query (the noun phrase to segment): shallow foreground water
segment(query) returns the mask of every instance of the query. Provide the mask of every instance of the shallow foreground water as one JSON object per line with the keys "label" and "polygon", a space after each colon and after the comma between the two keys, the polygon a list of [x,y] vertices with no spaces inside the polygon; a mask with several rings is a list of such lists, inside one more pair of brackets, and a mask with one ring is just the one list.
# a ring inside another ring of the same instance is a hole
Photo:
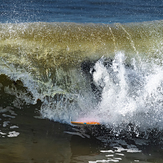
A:
{"label": "shallow foreground water", "polygon": [[74,127],[67,125],[43,119],[35,118],[37,115],[34,110],[38,107],[36,106],[28,106],[21,110],[16,110],[13,108],[8,108],[8,111],[1,113],[1,130],[0,161],[4,163],[19,163],[17,162],[42,163],[48,162],[52,163],[61,162],[69,163],[90,162],[90,163],[97,162],[116,162],[129,163],[133,162],[148,163],[161,163],[163,160],[162,152],[163,153],[162,145],[157,142],[158,140],[148,140],[139,138],[127,139],[123,137],[110,136],[107,132],[103,134],[100,138],[98,137],[87,134],[87,135],[79,128]]}
{"label": "shallow foreground water", "polygon": [[74,163],[85,162],[118,162],[129,163],[133,162],[150,163],[160,163],[163,161],[162,150],[161,145],[156,145],[153,141],[149,143],[147,140],[141,139],[137,139],[125,140],[122,138],[113,138],[108,135],[105,135],[104,141],[107,141],[104,143],[96,139],[96,137],[87,138],[88,135],[84,136],[78,131],[72,131],[72,127],[63,124],[57,123],[47,120],[38,119],[33,117],[35,115],[32,110],[28,108],[28,113],[23,110],[15,112],[18,116],[9,120],[11,118],[4,118],[3,123],[8,122],[7,126],[3,128],[3,133],[1,133],[1,147],[0,158],[1,162],[8,163],[29,162],[33,163],[38,162],[38,163],[51,162],[70,162]]}

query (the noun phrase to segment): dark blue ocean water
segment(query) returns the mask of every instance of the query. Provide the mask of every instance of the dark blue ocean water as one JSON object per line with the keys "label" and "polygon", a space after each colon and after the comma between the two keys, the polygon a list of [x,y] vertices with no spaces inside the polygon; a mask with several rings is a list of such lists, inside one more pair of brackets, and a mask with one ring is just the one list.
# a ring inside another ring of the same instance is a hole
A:
{"label": "dark blue ocean water", "polygon": [[46,22],[79,22],[86,23],[90,22],[95,23],[110,23],[121,22],[121,23],[128,22],[140,22],[145,21],[158,20],[163,19],[163,1],[159,0],[68,0],[70,1],[64,0],[6,0],[0,0],[0,23],[13,22],[17,23],[22,22],[39,22],[37,21]]}

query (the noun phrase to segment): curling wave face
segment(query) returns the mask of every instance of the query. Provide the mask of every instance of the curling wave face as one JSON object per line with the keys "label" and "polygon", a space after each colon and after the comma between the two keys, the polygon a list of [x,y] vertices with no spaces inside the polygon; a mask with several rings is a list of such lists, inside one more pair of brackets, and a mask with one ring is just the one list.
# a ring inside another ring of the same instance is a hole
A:
{"label": "curling wave face", "polygon": [[157,128],[162,129],[162,87],[163,75],[162,58],[162,49],[163,21],[154,21],[150,22],[121,24],[87,24],[65,23],[45,23],[41,22],[37,23],[0,24],[0,74],[4,74],[14,81],[20,80],[25,88],[32,95],[31,99],[25,92],[25,95],[14,87],[5,89],[8,94],[15,94],[16,97],[22,95],[21,98],[29,102],[27,103],[35,104],[39,98],[42,102],[40,110],[42,117],[52,119],[55,121],[70,123],[71,119],[75,120],[83,117],[87,119],[97,118],[101,123],[111,126],[132,123],[141,128]]}

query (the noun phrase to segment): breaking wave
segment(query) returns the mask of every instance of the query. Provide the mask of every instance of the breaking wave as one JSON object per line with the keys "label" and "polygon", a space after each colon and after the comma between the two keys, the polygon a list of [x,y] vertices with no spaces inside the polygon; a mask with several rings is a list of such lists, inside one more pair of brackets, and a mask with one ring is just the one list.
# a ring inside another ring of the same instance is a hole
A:
{"label": "breaking wave", "polygon": [[[61,122],[69,123],[73,120],[85,119],[94,120],[98,120],[100,123],[110,127],[124,126],[131,123],[136,126],[135,133],[137,128],[143,130],[155,128],[162,130],[163,122],[162,118],[163,114],[163,66],[162,49],[163,21],[155,21],[151,22],[122,24],[87,24],[65,23],[45,23],[41,22],[37,23],[0,24],[0,73],[1,82],[0,87],[4,92],[24,101],[27,104],[35,104],[39,101],[41,101],[40,113],[42,117]],[[8,77],[11,80],[7,86]],[[18,106],[18,103],[13,102],[13,104]]]}

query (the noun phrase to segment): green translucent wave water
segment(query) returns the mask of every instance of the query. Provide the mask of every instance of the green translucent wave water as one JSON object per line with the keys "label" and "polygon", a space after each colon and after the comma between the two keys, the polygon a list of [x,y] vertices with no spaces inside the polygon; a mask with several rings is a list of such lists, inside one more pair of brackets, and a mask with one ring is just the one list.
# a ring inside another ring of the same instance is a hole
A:
{"label": "green translucent wave water", "polygon": [[26,80],[30,78],[35,81],[37,81],[42,89],[45,82],[54,88],[54,85],[57,85],[57,91],[60,92],[63,90],[73,91],[80,87],[83,88],[83,76],[81,73],[81,65],[85,62],[89,61],[93,62],[104,56],[107,58],[113,58],[117,52],[121,51],[121,52],[125,53],[126,58],[126,62],[130,62],[131,59],[140,57],[151,58],[160,58],[162,55],[162,49],[163,21],[153,21],[151,22],[123,24],[89,24],[67,23],[49,23],[39,22],[35,23],[5,24],[0,24],[0,60],[1,74],[5,74],[11,77]]}
{"label": "green translucent wave water", "polygon": [[126,55],[132,56],[138,53],[144,55],[154,55],[155,50],[161,48],[162,43],[163,25],[163,21],[155,21],[151,22],[138,23],[124,24],[87,24],[65,23],[35,23],[13,24],[0,24],[0,56],[10,62],[23,66],[33,65],[37,64],[37,66],[41,68],[42,66],[47,68],[60,66],[67,67],[75,66],[87,59],[97,59],[104,55],[105,56],[109,57],[114,55],[116,51],[124,51]]}

